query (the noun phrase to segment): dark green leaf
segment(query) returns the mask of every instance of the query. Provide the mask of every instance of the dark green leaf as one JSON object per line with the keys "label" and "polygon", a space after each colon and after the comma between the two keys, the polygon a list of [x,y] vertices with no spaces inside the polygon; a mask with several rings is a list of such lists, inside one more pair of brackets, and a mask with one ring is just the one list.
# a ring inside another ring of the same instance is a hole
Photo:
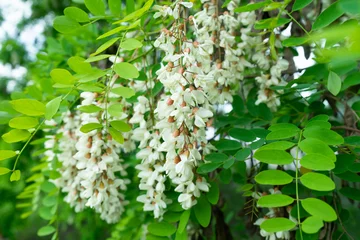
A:
{"label": "dark green leaf", "polygon": [[222,165],[222,163],[218,163],[216,162],[214,163],[208,163],[202,164],[197,168],[197,172],[201,174],[203,174],[214,171],[215,170],[218,168]]}
{"label": "dark green leaf", "polygon": [[360,201],[360,190],[356,188],[346,187],[344,187],[340,189],[340,193],[345,196],[353,200]]}
{"label": "dark green leaf", "polygon": [[176,229],[174,225],[167,222],[161,221],[163,222],[150,223],[147,228],[150,233],[157,236],[169,236],[175,233],[176,231]]}
{"label": "dark green leaf", "polygon": [[251,150],[249,148],[246,148],[242,149],[238,151],[237,152],[234,157],[235,157],[235,159],[239,161],[243,161],[247,159],[247,157],[251,154]]}
{"label": "dark green leaf", "polygon": [[210,154],[209,154],[205,156],[205,160],[210,161],[216,163],[221,163],[226,161],[229,157],[226,155],[222,153],[212,153]]}
{"label": "dark green leaf", "polygon": [[210,204],[204,196],[201,196],[201,197],[197,199],[197,203],[194,207],[193,206],[195,215],[199,223],[202,227],[206,227],[209,225],[211,218],[211,206]]}
{"label": "dark green leaf", "polygon": [[229,130],[229,135],[232,137],[239,140],[246,142],[251,142],[255,140],[256,139],[256,135],[251,131],[246,129],[234,128]]}
{"label": "dark green leaf", "polygon": [[218,140],[220,141],[215,142],[215,147],[219,150],[225,150],[223,151],[232,150],[236,150],[240,148],[242,146],[240,142],[232,140],[224,139]]}
{"label": "dark green leaf", "polygon": [[339,5],[338,2],[336,2],[332,4],[326,9],[321,13],[315,21],[312,28],[313,30],[317,30],[327,26],[333,22],[345,13],[344,12],[338,5]]}
{"label": "dark green leaf", "polygon": [[301,9],[305,7],[310,4],[313,0],[295,0],[295,1],[293,5],[292,11],[296,11]]}

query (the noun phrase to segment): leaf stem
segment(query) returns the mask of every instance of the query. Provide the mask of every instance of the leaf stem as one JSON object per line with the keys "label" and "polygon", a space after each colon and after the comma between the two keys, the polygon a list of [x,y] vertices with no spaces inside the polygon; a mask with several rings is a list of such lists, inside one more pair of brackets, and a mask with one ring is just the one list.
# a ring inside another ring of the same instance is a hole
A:
{"label": "leaf stem", "polygon": [[295,182],[296,186],[296,196],[297,208],[298,224],[300,232],[300,236],[301,240],[303,240],[303,237],[301,228],[300,223],[301,223],[300,214],[300,206],[299,193],[298,184],[299,176],[298,178],[299,164],[299,156],[298,158],[299,150],[299,145],[302,138],[303,131],[301,129],[297,146],[296,155],[296,166],[295,164],[296,170],[296,174],[295,178],[296,178]]}

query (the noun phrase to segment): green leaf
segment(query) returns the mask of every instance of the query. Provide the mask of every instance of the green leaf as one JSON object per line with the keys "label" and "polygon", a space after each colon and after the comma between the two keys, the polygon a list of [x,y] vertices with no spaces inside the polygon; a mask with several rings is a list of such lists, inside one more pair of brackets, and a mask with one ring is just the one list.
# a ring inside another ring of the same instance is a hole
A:
{"label": "green leaf", "polygon": [[68,71],[64,69],[53,69],[50,73],[50,75],[52,79],[55,83],[63,84],[64,85],[68,85],[72,86],[75,82],[76,80],[74,76]]}
{"label": "green leaf", "polygon": [[294,146],[296,144],[291,142],[285,141],[276,141],[278,142],[273,142],[265,145],[260,148],[259,151],[262,150],[286,150]]}
{"label": "green leaf", "polygon": [[89,123],[84,125],[80,128],[80,130],[81,132],[86,133],[90,132],[96,129],[99,129],[103,127],[103,125],[99,123]]}
{"label": "green leaf", "polygon": [[129,63],[125,62],[121,62],[114,65],[114,69],[117,74],[122,78],[126,79],[130,79],[139,77],[139,73],[136,67],[133,65]]}
{"label": "green leaf", "polygon": [[303,134],[305,138],[313,138],[318,139],[329,145],[339,145],[344,143],[344,140],[341,135],[331,130],[327,129],[305,129],[305,130]]}
{"label": "green leaf", "polygon": [[331,191],[335,189],[335,183],[328,177],[323,174],[311,172],[308,172],[300,177],[300,182],[306,187],[312,190],[321,191]]}
{"label": "green leaf", "polygon": [[338,2],[336,2],[332,4],[326,9],[321,13],[315,21],[312,27],[312,30],[317,30],[327,26],[333,22],[344,14],[344,11],[337,5],[339,5]]}
{"label": "green leaf", "polygon": [[18,117],[11,119],[9,122],[9,126],[13,128],[20,129],[28,129],[33,128],[39,124],[37,123],[39,123],[37,118],[27,117]]}
{"label": "green leaf", "polygon": [[84,0],[85,5],[90,12],[94,15],[97,16],[104,16],[105,14],[105,5],[103,1],[104,0]]}
{"label": "green leaf", "polygon": [[9,132],[2,135],[3,140],[8,143],[13,143],[26,140],[30,137],[31,134],[26,130],[12,129],[14,130],[9,131]]}
{"label": "green leaf", "polygon": [[129,98],[135,95],[135,91],[133,89],[126,87],[116,87],[118,88],[114,88],[110,91],[115,94],[116,94],[125,98]]}
{"label": "green leaf", "polygon": [[193,207],[196,218],[201,226],[203,227],[207,227],[209,225],[211,218],[211,213],[212,213],[210,204],[204,196],[201,196],[201,197],[197,199],[197,204]]}
{"label": "green leaf", "polygon": [[[289,38],[288,38],[282,41],[282,45],[286,47],[295,46],[299,46],[305,44],[308,40],[307,38],[299,37],[291,37]],[[311,1],[313,0],[309,0]]]}
{"label": "green leaf", "polygon": [[42,236],[47,236],[55,232],[56,230],[53,226],[47,225],[49,226],[45,226],[39,229],[37,233],[37,235],[41,237]]}
{"label": "green leaf", "polygon": [[259,227],[269,233],[280,232],[284,231],[288,231],[294,228],[296,225],[293,221],[289,220],[290,219],[279,217],[281,218],[273,218],[265,220]]}
{"label": "green leaf", "polygon": [[20,170],[16,170],[11,174],[10,179],[11,182],[15,181],[19,181],[21,177],[21,172]]}
{"label": "green leaf", "polygon": [[341,194],[353,200],[360,201],[360,190],[356,188],[346,187],[344,187],[339,190]]}
{"label": "green leaf", "polygon": [[217,204],[217,203],[219,199],[219,188],[217,183],[215,182],[210,182],[211,186],[208,193],[206,193],[206,196],[209,202],[214,205]]}
{"label": "green leaf", "polygon": [[336,160],[336,156],[329,146],[323,142],[317,139],[313,138],[307,138],[300,142],[299,146],[301,150],[307,154],[309,154],[314,153],[323,155],[329,158],[333,161],[335,162]]}
{"label": "green leaf", "polygon": [[83,83],[91,81],[96,80],[106,75],[106,71],[103,71],[98,69],[94,69],[90,72],[85,74],[77,74],[76,76],[80,83]]}
{"label": "green leaf", "polygon": [[53,117],[57,112],[60,106],[62,100],[61,96],[58,97],[53,99],[46,104],[46,106],[45,119],[50,120],[53,118]]}
{"label": "green leaf", "polygon": [[178,232],[182,233],[186,228],[187,224],[189,220],[191,211],[189,210],[185,210],[187,211],[184,211],[181,215],[178,227]]}
{"label": "green leaf", "polygon": [[269,195],[266,195],[259,198],[257,203],[259,207],[264,207],[268,208],[281,207],[287,206],[293,203],[294,201],[295,200],[291,197],[286,195],[280,194],[273,194]]}
{"label": "green leaf", "polygon": [[152,234],[158,236],[169,236],[175,233],[176,231],[176,229],[174,225],[167,222],[161,221],[163,222],[150,223],[148,226],[147,230]]}
{"label": "green leaf", "polygon": [[301,9],[305,7],[310,4],[313,0],[295,0],[295,1],[293,5],[292,11],[296,11]]}
{"label": "green leaf", "polygon": [[131,130],[131,126],[125,122],[120,120],[113,120],[115,121],[111,121],[110,124],[113,128],[119,131],[124,132],[129,132]]}
{"label": "green leaf", "polygon": [[234,10],[234,12],[240,13],[241,12],[248,12],[256,10],[264,7],[272,1],[264,1],[262,2],[255,3],[249,4],[244,5],[246,6],[239,7]]}
{"label": "green leaf", "polygon": [[131,24],[127,26],[126,25],[115,28],[101,35],[97,38],[97,40],[105,38],[109,36],[113,35],[122,31],[124,31],[136,28],[140,25],[140,20],[138,20],[136,21]]}
{"label": "green leaf", "polygon": [[264,170],[266,171],[262,171],[255,176],[255,181],[260,184],[265,185],[285,185],[290,183],[293,181],[293,177],[291,176],[287,173],[283,171],[279,170]]}
{"label": "green leaf", "polygon": [[0,161],[11,158],[17,155],[18,154],[14,151],[10,150],[0,150]]}
{"label": "green leaf", "polygon": [[84,83],[80,85],[76,88],[83,91],[95,92],[99,92],[98,93],[103,91],[104,90],[104,86],[103,85],[98,83],[98,85],[95,85],[91,83]]}
{"label": "green leaf", "polygon": [[74,32],[78,30],[81,26],[78,22],[66,16],[58,16],[54,18],[53,25],[54,29],[61,33],[66,34],[74,33]]}
{"label": "green leaf", "polygon": [[16,111],[29,116],[41,116],[45,114],[45,105],[37,100],[31,99],[18,99],[10,102],[14,110],[16,110]]}
{"label": "green leaf", "polygon": [[330,71],[329,73],[327,85],[327,89],[335,96],[340,92],[341,88],[341,86],[342,82],[340,77],[334,72]]}
{"label": "green leaf", "polygon": [[270,18],[262,20],[256,22],[254,28],[258,30],[265,29],[273,29],[284,25],[290,22],[291,20],[292,19],[278,18]]}
{"label": "green leaf", "polygon": [[103,109],[93,104],[88,105],[80,106],[78,109],[79,111],[87,113],[94,113],[98,112],[102,110]]}
{"label": "green leaf", "polygon": [[109,58],[109,57],[113,55],[105,54],[101,54],[103,55],[99,55],[91,57],[90,57],[84,61],[89,63],[91,62],[94,62]]}
{"label": "green leaf", "polygon": [[81,9],[77,7],[68,7],[64,9],[64,13],[67,17],[72,19],[78,22],[89,22],[89,17],[87,13]]}
{"label": "green leaf", "polygon": [[70,58],[69,58],[67,62],[70,68],[77,73],[87,73],[92,71],[92,68],[90,64],[91,63],[85,62],[85,59],[77,56],[75,56]]}
{"label": "green leaf", "polygon": [[255,152],[254,157],[255,158],[261,162],[267,163],[270,164],[275,164],[282,165],[289,164],[293,162],[293,157],[288,153],[282,150],[259,150]]}
{"label": "green leaf", "polygon": [[331,159],[326,156],[319,154],[315,153],[311,153],[304,156],[301,160],[301,165],[306,168],[309,169],[313,170],[324,171],[331,170],[335,168],[335,164],[334,163]]}
{"label": "green leaf", "polygon": [[116,117],[120,117],[122,114],[123,110],[123,106],[120,104],[116,104],[118,103],[114,104],[113,104],[109,106],[107,110],[110,115]]}
{"label": "green leaf", "polygon": [[116,16],[120,16],[121,12],[121,8],[122,2],[118,0],[108,0],[108,5],[110,10],[112,14]]}
{"label": "green leaf", "polygon": [[276,130],[271,132],[266,136],[266,140],[277,140],[290,138],[296,136],[298,133],[298,131],[292,131],[285,129],[281,129],[283,130]]}
{"label": "green leaf", "polygon": [[314,121],[310,121],[305,125],[305,129],[317,128],[324,129],[329,129],[331,128],[331,124],[329,122],[325,121],[317,120],[312,120]]}
{"label": "green leaf", "polygon": [[215,147],[219,150],[227,151],[228,150],[236,150],[242,147],[241,143],[237,141],[225,139],[221,139],[215,143]]}
{"label": "green leaf", "polygon": [[40,187],[40,188],[43,192],[48,193],[56,189],[56,187],[54,183],[47,181],[43,182]]}
{"label": "green leaf", "polygon": [[251,153],[251,149],[247,148],[244,148],[236,152],[235,156],[234,156],[236,160],[241,161],[247,160],[246,159]]}
{"label": "green leaf", "polygon": [[120,44],[120,47],[125,50],[133,50],[139,48],[141,48],[143,45],[140,41],[134,38],[130,38],[128,39],[127,39]]}
{"label": "green leaf", "polygon": [[42,201],[43,205],[47,207],[50,207],[56,205],[57,201],[57,196],[53,195],[49,195],[45,197],[44,197]]}
{"label": "green leaf", "polygon": [[360,2],[357,0],[339,0],[339,7],[345,12],[352,14],[360,14]]}
{"label": "green leaf", "polygon": [[304,209],[310,214],[314,216],[318,217],[324,221],[327,222],[335,221],[337,218],[336,212],[334,210],[330,205],[323,201],[315,198],[309,198],[302,200],[301,203]]}
{"label": "green leaf", "polygon": [[4,175],[10,172],[11,172],[11,170],[7,168],[1,167],[0,168],[0,175]]}
{"label": "green leaf", "polygon": [[251,131],[246,129],[234,128],[229,130],[229,135],[232,137],[239,140],[246,142],[251,142],[255,140],[256,139],[256,135]]}
{"label": "green leaf", "polygon": [[321,218],[315,216],[311,216],[307,218],[301,223],[301,225],[302,231],[309,234],[313,234],[318,232],[323,226],[323,222]]}
{"label": "green leaf", "polygon": [[121,38],[113,38],[109,40],[100,46],[95,52],[96,53],[93,53],[89,56],[93,56],[97,55],[102,52],[109,48],[111,46],[119,40]]}
{"label": "green leaf", "polygon": [[220,163],[224,162],[229,158],[226,154],[220,153],[210,153],[212,154],[208,154],[205,156],[205,160],[210,161],[214,163]]}
{"label": "green leaf", "polygon": [[111,127],[109,128],[109,132],[114,140],[121,144],[123,144],[124,143],[124,139],[121,133],[121,132],[118,131]]}
{"label": "green leaf", "polygon": [[152,5],[154,1],[154,0],[147,0],[143,7],[135,11],[134,10],[134,1],[130,0],[126,0],[126,4],[127,10],[128,15],[126,16],[122,19],[113,23],[114,24],[119,24],[123,22],[126,22],[130,20],[137,19],[144,15],[150,8]]}
{"label": "green leaf", "polygon": [[316,120],[321,121],[327,121],[329,120],[329,116],[324,114],[320,114],[320,115],[315,116],[309,120],[311,121],[309,122],[314,121],[318,121]]}
{"label": "green leaf", "polygon": [[213,171],[220,167],[222,164],[223,163],[214,162],[213,163],[209,163],[201,164],[197,169],[197,173],[202,174],[208,173]]}

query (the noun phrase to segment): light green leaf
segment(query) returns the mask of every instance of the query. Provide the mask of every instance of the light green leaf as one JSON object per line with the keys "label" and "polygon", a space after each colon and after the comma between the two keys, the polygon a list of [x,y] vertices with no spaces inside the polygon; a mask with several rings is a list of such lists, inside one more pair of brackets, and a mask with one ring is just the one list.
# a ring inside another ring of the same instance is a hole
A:
{"label": "light green leaf", "polygon": [[125,122],[120,120],[113,120],[115,121],[111,121],[110,124],[113,128],[119,131],[124,132],[129,132],[131,130],[131,126]]}
{"label": "light green leaf", "polygon": [[330,71],[328,77],[327,85],[327,89],[335,96],[340,92],[342,83],[341,78],[334,72]]}
{"label": "light green leaf", "polygon": [[80,106],[78,109],[79,111],[87,113],[95,113],[100,111],[101,110],[103,109],[93,104],[91,104],[89,105]]}
{"label": "light green leaf", "polygon": [[86,133],[90,132],[96,129],[99,129],[103,127],[103,125],[99,123],[89,123],[84,125],[80,128],[80,130],[81,132]]}
{"label": "light green leaf", "polygon": [[291,142],[285,141],[277,141],[265,145],[261,147],[258,151],[263,150],[286,150],[294,146],[296,144]]}
{"label": "light green leaf", "polygon": [[281,218],[273,218],[265,220],[259,227],[269,233],[280,232],[284,231],[288,231],[294,228],[296,225],[293,221],[289,220],[290,219],[279,217]]}
{"label": "light green leaf", "polygon": [[62,100],[61,96],[58,97],[53,99],[46,104],[46,106],[45,119],[50,120],[53,118],[53,117],[57,112],[60,106]]}
{"label": "light green leaf", "polygon": [[335,221],[337,218],[336,212],[334,210],[330,205],[323,201],[315,198],[309,198],[302,200],[301,203],[304,209],[310,214],[314,216],[318,217],[324,221],[327,222]]}
{"label": "light green leaf", "polygon": [[114,88],[110,91],[113,93],[121,96],[125,98],[129,98],[135,95],[135,91],[133,89],[126,87],[116,87],[118,88]]}
{"label": "light green leaf", "polygon": [[127,26],[121,26],[113,29],[101,35],[97,38],[97,40],[105,38],[114,34],[119,33],[119,32],[133,29],[139,26],[140,24],[140,19]]}
{"label": "light green leaf", "polygon": [[33,128],[39,124],[37,123],[39,123],[37,118],[29,117],[18,117],[11,119],[9,122],[9,126],[13,128],[20,129],[28,129]]}
{"label": "light green leaf", "polygon": [[318,120],[321,121],[327,121],[329,120],[329,116],[324,114],[320,114],[316,116],[315,116],[309,120],[312,121]]}
{"label": "light green leaf", "polygon": [[310,4],[313,0],[295,0],[295,1],[293,5],[292,11],[296,11],[301,9],[305,7]]}
{"label": "light green leaf", "polygon": [[135,78],[139,77],[139,73],[136,67],[133,65],[129,63],[125,62],[121,62],[114,65],[114,69],[117,74],[122,78],[128,79]]}
{"label": "light green leaf", "polygon": [[234,12],[240,13],[241,12],[248,12],[256,10],[266,6],[267,5],[271,2],[271,1],[266,0],[268,1],[259,2],[257,3],[247,4],[243,6],[239,7],[234,10]]}
{"label": "light green leaf", "polygon": [[100,46],[95,52],[96,53],[93,53],[89,56],[93,56],[97,55],[102,52],[109,48],[111,46],[119,40],[121,38],[113,38],[109,40]]}
{"label": "light green leaf", "polygon": [[266,136],[266,140],[277,140],[290,138],[296,136],[298,133],[298,131],[293,131],[285,129],[281,129],[283,130],[276,130],[271,132]]}
{"label": "light green leaf", "polygon": [[301,130],[296,126],[296,125],[288,123],[276,123],[278,124],[274,124],[269,127],[268,130],[273,131],[283,130],[287,130],[293,132],[297,132]]}
{"label": "light green leaf", "polygon": [[254,157],[255,158],[261,162],[267,163],[270,164],[276,164],[280,165],[289,164],[293,162],[293,158],[289,153],[282,150],[259,150],[255,152]]}
{"label": "light green leaf", "polygon": [[45,226],[39,229],[37,233],[37,235],[41,237],[42,236],[47,236],[55,232],[56,230],[53,226],[47,225],[49,226]]}
{"label": "light green leaf", "polygon": [[302,231],[309,234],[313,234],[318,232],[323,226],[323,222],[321,218],[315,216],[311,216],[307,218],[301,223]]}
{"label": "light green leaf", "polygon": [[95,92],[99,92],[98,93],[103,91],[104,89],[104,85],[103,85],[99,83],[95,85],[91,83],[85,83],[80,85],[76,88],[83,91]]}
{"label": "light green leaf", "polygon": [[122,1],[116,0],[108,0],[108,5],[110,10],[112,14],[116,16],[120,16],[121,12],[121,9]]}
{"label": "light green leaf", "polygon": [[37,100],[31,99],[18,99],[10,102],[14,110],[16,110],[16,111],[29,116],[41,116],[45,114],[45,105]]}
{"label": "light green leaf", "polygon": [[0,150],[0,161],[11,158],[17,155],[18,154],[14,151],[10,150]]}
{"label": "light green leaf", "polygon": [[50,73],[50,75],[52,79],[55,83],[63,84],[64,85],[68,85],[72,86],[75,82],[76,80],[74,76],[68,71],[64,69],[53,69]]}
{"label": "light green leaf", "polygon": [[107,110],[110,115],[116,117],[120,117],[122,114],[123,110],[123,106],[121,104],[115,103],[117,104],[113,104],[109,106]]}
{"label": "light green leaf", "polygon": [[90,57],[84,61],[89,63],[91,62],[94,62],[109,58],[109,57],[113,55],[105,54],[101,54],[103,55],[99,55],[91,57]]}
{"label": "light green leaf", "polygon": [[251,142],[255,140],[256,138],[256,134],[251,131],[247,129],[233,128],[229,130],[229,135],[234,138],[245,142]]}
{"label": "light green leaf", "polygon": [[11,170],[7,168],[1,167],[0,168],[0,175],[4,175],[10,172],[11,172]]}
{"label": "light green leaf", "polygon": [[317,129],[305,129],[304,133],[303,134],[305,138],[314,138],[320,140],[325,143],[329,145],[339,145],[344,143],[344,140],[341,135],[331,130],[327,129],[321,129],[315,128]]}
{"label": "light green leaf", "polygon": [[94,15],[97,16],[104,16],[105,14],[105,5],[103,1],[104,0],[84,0],[85,5],[90,12]]}
{"label": "light green leaf", "polygon": [[127,39],[120,44],[120,47],[125,50],[133,50],[139,48],[141,48],[143,45],[140,41],[134,38],[130,38],[128,39]]}
{"label": "light green leaf", "polygon": [[56,16],[53,22],[53,27],[59,32],[64,34],[68,34],[73,33],[78,30],[81,26],[78,22],[66,16]]}
{"label": "light green leaf", "polygon": [[265,185],[285,185],[290,183],[293,181],[293,177],[286,173],[286,172],[278,170],[264,170],[266,171],[262,171],[255,176],[255,181],[260,184]]}
{"label": "light green leaf", "polygon": [[321,13],[315,21],[312,27],[312,30],[317,30],[327,26],[333,22],[344,14],[344,11],[338,6],[338,2],[336,2],[332,4],[326,9]]}
{"label": "light green leaf", "polygon": [[11,182],[20,180],[21,176],[21,172],[20,170],[16,170],[11,174],[10,179]]}
{"label": "light green leaf", "polygon": [[207,227],[209,225],[211,218],[211,206],[210,204],[204,196],[201,196],[201,197],[197,199],[197,204],[193,207],[196,218],[201,226],[203,227]]}
{"label": "light green leaf", "polygon": [[79,74],[75,75],[78,80],[79,78],[79,82],[81,83],[84,83],[99,79],[100,78],[106,75],[106,71],[104,71],[97,69],[93,69],[91,72],[83,74]]}
{"label": "light green leaf", "polygon": [[167,222],[161,221],[163,222],[159,222],[151,223],[149,224],[147,230],[152,234],[158,236],[169,236],[175,233],[176,231],[176,229],[174,225]]}
{"label": "light green leaf", "polygon": [[178,232],[182,233],[186,228],[187,224],[189,220],[191,211],[189,210],[187,210],[183,212],[180,218],[180,219],[178,227]]}
{"label": "light green leaf", "polygon": [[269,195],[266,195],[259,198],[257,203],[259,207],[264,207],[268,208],[281,207],[287,206],[293,203],[294,201],[295,200],[291,197],[286,195],[280,194],[273,194]]}
{"label": "light green leaf", "polygon": [[77,7],[68,7],[64,9],[64,13],[67,17],[72,19],[78,22],[89,22],[89,18],[87,13],[81,9]]}
{"label": "light green leaf", "polygon": [[31,134],[26,130],[12,129],[14,130],[9,131],[9,132],[2,135],[3,140],[8,143],[13,143],[26,140],[30,137]]}
{"label": "light green leaf", "polygon": [[[148,0],[144,5],[143,7],[135,11],[130,11],[131,13],[129,14],[122,19],[113,23],[114,24],[119,24],[123,22],[127,22],[131,20],[140,18],[142,16],[149,10],[152,5],[154,1],[155,0]],[[130,7],[131,4],[133,4],[133,1],[129,0],[127,0],[127,8]]]}
{"label": "light green leaf", "polygon": [[125,143],[124,142],[124,139],[121,133],[122,132],[120,132],[115,129],[111,127],[109,128],[109,132],[114,140],[121,144]]}
{"label": "light green leaf", "polygon": [[[299,37],[291,37],[289,38],[288,38],[282,41],[282,45],[286,47],[295,46],[299,46],[305,44],[308,40],[307,38]],[[309,0],[311,1],[313,0]]]}
{"label": "light green leaf", "polygon": [[325,121],[317,120],[312,120],[314,121],[310,121],[305,125],[305,129],[317,128],[324,129],[329,129],[331,128],[331,124],[329,122]]}
{"label": "light green leaf", "polygon": [[308,169],[322,171],[331,170],[335,168],[335,165],[333,161],[328,157],[320,154],[315,153],[311,153],[306,155],[301,159],[301,165],[306,168]]}
{"label": "light green leaf", "polygon": [[70,58],[69,58],[67,62],[70,68],[77,73],[87,73],[92,71],[92,67],[91,67],[90,63],[85,62],[85,59],[77,56],[75,56]]}
{"label": "light green leaf", "polygon": [[308,172],[300,177],[300,182],[306,187],[312,190],[321,191],[331,191],[335,189],[335,183],[328,177],[323,174],[311,172]]}
{"label": "light green leaf", "polygon": [[301,150],[307,154],[309,154],[314,153],[323,155],[329,158],[333,161],[335,162],[336,160],[336,156],[329,146],[323,142],[317,139],[313,138],[307,138],[300,142],[299,146]]}

